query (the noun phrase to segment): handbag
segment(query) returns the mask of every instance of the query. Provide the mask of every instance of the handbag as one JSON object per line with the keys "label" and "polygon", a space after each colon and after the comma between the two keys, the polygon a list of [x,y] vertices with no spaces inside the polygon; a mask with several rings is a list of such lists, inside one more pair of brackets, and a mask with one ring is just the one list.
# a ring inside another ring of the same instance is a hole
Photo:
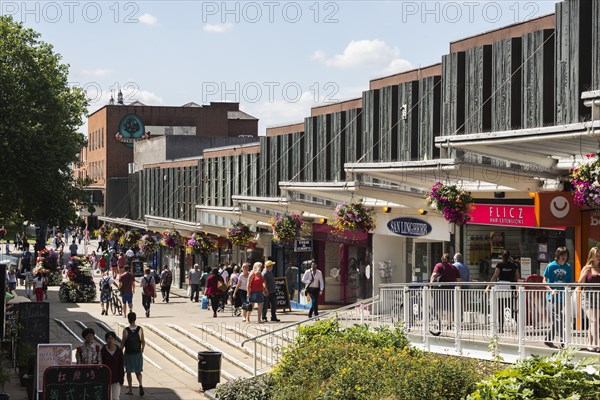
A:
{"label": "handbag", "polygon": [[228,288],[228,287],[222,280],[218,280],[217,285],[217,289],[223,293],[227,292]]}
{"label": "handbag", "polygon": [[242,305],[242,310],[247,311],[252,311],[253,307],[253,305],[252,303],[244,302]]}

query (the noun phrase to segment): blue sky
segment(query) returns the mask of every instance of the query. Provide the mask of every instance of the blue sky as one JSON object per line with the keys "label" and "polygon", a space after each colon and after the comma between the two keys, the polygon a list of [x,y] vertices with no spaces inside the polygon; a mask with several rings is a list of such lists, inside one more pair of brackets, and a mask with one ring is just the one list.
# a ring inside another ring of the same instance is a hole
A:
{"label": "blue sky", "polygon": [[87,88],[92,112],[105,104],[116,87],[125,87],[126,101],[136,100],[153,105],[182,105],[191,101],[202,104],[212,101],[240,101],[242,109],[260,119],[259,133],[263,135],[265,127],[303,121],[312,106],[360,97],[371,79],[439,62],[449,50],[449,42],[514,23],[554,12],[555,1],[229,1],[9,1],[1,0],[0,10],[42,34],[42,39],[52,44],[70,66],[70,84]]}

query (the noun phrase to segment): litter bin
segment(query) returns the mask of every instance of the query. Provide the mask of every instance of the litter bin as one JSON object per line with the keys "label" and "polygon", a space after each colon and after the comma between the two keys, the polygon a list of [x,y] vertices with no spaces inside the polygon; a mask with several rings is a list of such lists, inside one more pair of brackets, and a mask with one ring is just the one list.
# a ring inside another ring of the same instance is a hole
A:
{"label": "litter bin", "polygon": [[205,391],[215,388],[220,381],[221,361],[222,352],[213,351],[203,351],[198,353],[198,382],[202,384],[202,389]]}

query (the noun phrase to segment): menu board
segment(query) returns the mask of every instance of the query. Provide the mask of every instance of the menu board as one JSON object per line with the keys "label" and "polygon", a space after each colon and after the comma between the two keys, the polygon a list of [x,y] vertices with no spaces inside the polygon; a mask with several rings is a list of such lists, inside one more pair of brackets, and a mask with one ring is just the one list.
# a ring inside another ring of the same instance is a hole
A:
{"label": "menu board", "polygon": [[291,307],[288,288],[287,284],[287,280],[284,276],[275,278],[276,290],[276,294],[277,308],[282,310],[289,309],[291,312]]}
{"label": "menu board", "polygon": [[64,399],[75,400],[106,399],[111,399],[111,370],[105,365],[74,365],[70,366],[51,366],[46,369],[44,375],[44,400]]}
{"label": "menu board", "polygon": [[49,302],[23,302],[25,303],[19,303],[18,322],[19,320],[19,342],[31,344],[50,343],[49,324]]}
{"label": "menu board", "polygon": [[45,370],[50,367],[57,366],[64,366],[71,365],[72,353],[72,344],[38,344],[37,349],[37,361],[36,365],[37,371],[37,382],[36,386],[38,391],[42,391],[43,387],[43,379]]}

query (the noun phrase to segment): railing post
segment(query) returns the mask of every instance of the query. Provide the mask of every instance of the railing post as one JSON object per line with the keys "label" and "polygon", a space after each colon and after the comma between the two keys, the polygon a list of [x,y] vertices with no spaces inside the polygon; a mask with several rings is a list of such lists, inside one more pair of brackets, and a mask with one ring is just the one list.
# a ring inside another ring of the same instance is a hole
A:
{"label": "railing post", "polygon": [[525,350],[525,330],[527,310],[526,307],[526,297],[525,288],[521,285],[518,289],[518,310],[517,319],[519,357],[521,359],[526,359]]}
{"label": "railing post", "polygon": [[256,378],[257,374],[257,340],[258,339],[254,338],[254,375]]}
{"label": "railing post", "polygon": [[563,304],[564,309],[563,310],[564,322],[563,320],[564,338],[564,344],[566,348],[572,342],[572,329],[573,315],[572,311],[573,307],[573,300],[572,296],[574,292],[572,291],[571,287],[565,287],[565,294]]}
{"label": "railing post", "polygon": [[404,286],[403,295],[403,328],[406,333],[409,329],[410,319],[410,314],[412,311],[412,306],[410,303],[410,294],[407,286]]}
{"label": "railing post", "polygon": [[454,299],[454,310],[455,332],[455,347],[458,354],[462,354],[461,332],[462,328],[462,312],[463,308],[462,303],[462,291],[460,286],[456,286],[453,293]]}
{"label": "railing post", "polygon": [[423,318],[422,331],[423,343],[425,344],[426,350],[430,351],[429,350],[429,335],[426,334],[429,330],[429,321],[431,298],[431,291],[429,287],[425,286],[421,289],[422,291],[423,306],[422,313],[422,320]]}
{"label": "railing post", "polygon": [[490,325],[490,338],[493,338],[497,334],[498,330],[498,315],[497,294],[495,285],[492,285],[492,289],[491,289],[489,298],[490,304],[490,320],[491,318]]}
{"label": "railing post", "polygon": [[359,304],[358,306],[359,308],[360,324],[363,324],[364,322],[364,308],[362,304]]}

